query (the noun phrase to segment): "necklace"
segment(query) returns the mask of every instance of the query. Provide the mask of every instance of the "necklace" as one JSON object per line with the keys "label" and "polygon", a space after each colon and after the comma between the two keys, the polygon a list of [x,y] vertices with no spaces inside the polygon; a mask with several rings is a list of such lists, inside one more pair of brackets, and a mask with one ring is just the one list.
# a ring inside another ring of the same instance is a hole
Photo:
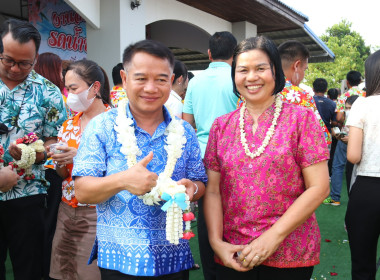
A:
{"label": "necklace", "polygon": [[[150,192],[138,197],[143,200],[143,203],[151,206],[155,204],[158,206],[163,197],[166,202],[161,209],[166,212],[166,238],[170,243],[179,244],[179,238],[183,238],[183,230],[182,215],[183,211],[189,209],[190,203],[187,195],[185,186],[177,184],[171,177],[178,159],[181,157],[183,148],[186,143],[185,130],[181,120],[177,120],[172,115],[172,120],[167,127],[164,133],[167,136],[165,141],[167,145],[163,146],[167,153],[167,162],[164,171],[160,174],[155,187]],[[137,144],[134,125],[132,119],[127,117],[126,109],[128,105],[128,99],[122,99],[118,105],[118,114],[116,118],[116,124],[114,128],[117,133],[117,140],[122,146],[120,150],[127,158],[128,169],[137,164],[137,156],[140,156],[142,153]]]}
{"label": "necklace", "polygon": [[282,108],[282,103],[281,98],[277,96],[275,100],[275,111],[273,120],[271,125],[267,132],[262,144],[256,151],[257,152],[253,153],[250,151],[247,143],[246,134],[244,131],[244,115],[246,108],[245,104],[244,102],[240,110],[239,125],[240,131],[241,143],[245,151],[245,154],[251,158],[252,159],[261,155],[264,151],[274,133],[275,126],[277,125],[277,121],[280,115]]}
{"label": "necklace", "polygon": [[44,145],[43,141],[38,139],[38,136],[34,133],[30,133],[22,138],[18,138],[14,143],[20,148],[22,152],[20,161],[19,159],[9,163],[12,167],[12,169],[16,169],[18,175],[23,177],[23,179],[27,180],[31,180],[35,178],[35,176],[32,172],[32,166],[35,162],[36,158],[36,152],[41,152],[45,151]]}

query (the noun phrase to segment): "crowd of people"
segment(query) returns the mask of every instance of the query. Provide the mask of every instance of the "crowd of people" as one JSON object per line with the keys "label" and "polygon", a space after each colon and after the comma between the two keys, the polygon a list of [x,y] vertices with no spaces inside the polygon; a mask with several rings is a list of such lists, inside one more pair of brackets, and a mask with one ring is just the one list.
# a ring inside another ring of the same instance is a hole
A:
{"label": "crowd of people", "polygon": [[5,261],[9,252],[15,279],[109,279],[189,279],[189,270],[195,266],[188,240],[192,233],[188,227],[190,203],[198,202],[198,238],[204,279],[309,280],[319,260],[321,239],[314,211],[323,203],[339,207],[345,167],[349,200],[345,220],[351,249],[352,279],[375,279],[377,242],[380,232],[380,214],[376,198],[380,182],[380,110],[380,51],[375,52],[365,62],[366,91],[359,89],[362,74],[354,70],[347,73],[347,93],[329,88],[323,76],[313,81],[314,96],[300,87],[308,66],[309,50],[299,41],[287,41],[277,47],[270,39],[260,36],[238,42],[230,32],[217,32],[209,38],[209,68],[192,77],[185,64],[175,59],[169,48],[157,41],[143,40],[127,46],[120,61],[112,71],[113,89],[103,68],[93,60],[63,61],[53,53],[38,54],[41,36],[29,22],[11,19],[4,22],[0,31],[0,153],[4,166],[0,170],[0,280],[5,278]]}

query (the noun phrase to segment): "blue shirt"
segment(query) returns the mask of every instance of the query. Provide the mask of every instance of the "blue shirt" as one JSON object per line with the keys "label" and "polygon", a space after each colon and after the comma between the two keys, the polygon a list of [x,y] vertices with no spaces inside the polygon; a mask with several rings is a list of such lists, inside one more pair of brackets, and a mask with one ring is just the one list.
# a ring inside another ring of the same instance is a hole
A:
{"label": "blue shirt", "polygon": [[[145,276],[155,276],[170,274],[189,269],[193,266],[193,260],[188,241],[181,239],[179,245],[170,244],[166,239],[165,229],[166,221],[166,212],[161,211],[161,206],[146,206],[141,199],[127,191],[122,191],[106,201],[97,205],[97,237],[90,262],[97,257],[99,267],[116,270],[128,275]],[[114,129],[118,109],[113,109],[98,116],[91,120],[83,134],[77,155],[74,160],[73,176],[87,176],[102,177],[117,173],[128,169],[126,156],[120,152],[121,145],[117,140],[117,134]],[[158,174],[164,170],[167,159],[167,154],[164,148],[166,136],[164,134],[166,128],[172,119],[164,107],[164,120],[158,127],[152,136],[137,125],[128,107],[127,116],[133,119],[138,146],[143,154],[137,157],[138,162],[152,151],[155,155],[146,168]],[[198,142],[194,130],[188,123],[184,122],[186,142],[183,152],[176,164],[172,179],[177,181],[184,178],[206,182],[207,178],[202,161]]]}
{"label": "blue shirt", "polygon": [[186,93],[183,110],[183,113],[193,114],[197,130],[197,135],[202,153],[202,157],[204,157],[210,129],[215,119],[220,116],[231,112],[237,108],[238,97],[233,92],[233,87],[231,75],[231,66],[225,62],[212,62],[207,69],[200,73],[190,80]]}
{"label": "blue shirt", "polygon": [[[4,156],[5,165],[14,160],[8,152],[8,148],[11,143],[31,132],[35,132],[40,139],[44,141],[46,137],[56,137],[60,127],[67,117],[66,111],[61,92],[54,84],[32,70],[25,80],[11,90],[10,90],[0,78],[0,122],[2,122],[12,131],[7,134],[0,135],[0,142],[3,146],[6,152]],[[31,171],[35,175],[35,179],[26,181],[27,180],[20,179],[15,187],[5,193],[0,192],[0,201],[14,199],[33,195],[46,193],[48,183],[45,179],[45,175],[43,164],[34,164]]]}
{"label": "blue shirt", "polygon": [[316,106],[321,117],[330,133],[331,133],[331,121],[335,121],[336,119],[336,115],[335,111],[336,107],[336,103],[333,101],[324,96],[320,96],[314,95],[314,98]]}

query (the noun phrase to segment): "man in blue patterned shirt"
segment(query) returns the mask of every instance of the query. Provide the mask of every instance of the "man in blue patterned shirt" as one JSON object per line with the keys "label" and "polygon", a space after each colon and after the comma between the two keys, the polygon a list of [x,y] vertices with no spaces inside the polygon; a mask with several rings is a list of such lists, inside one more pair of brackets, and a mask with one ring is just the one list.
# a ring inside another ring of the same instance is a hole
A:
{"label": "man in blue patterned shirt", "polygon": [[[173,75],[174,56],[167,47],[155,41],[146,40],[127,47],[123,55],[124,70],[121,71],[123,86],[126,90],[129,101],[125,108],[125,115],[132,121],[138,148],[142,154],[136,152],[138,163],[131,167],[127,163],[128,153],[124,149],[134,136],[124,139],[115,130],[115,126],[119,126],[118,116],[120,108],[111,110],[96,117],[89,123],[82,137],[77,156],[74,160],[75,192],[79,203],[97,203],[97,236],[90,262],[97,257],[103,279],[179,279],[189,279],[188,271],[194,264],[188,241],[181,238],[177,246],[168,242],[165,235],[166,213],[160,209],[162,205],[147,206],[138,196],[149,192],[156,184],[158,176],[165,168],[167,164],[168,154],[165,148],[168,137],[167,128],[173,118],[164,106],[170,94]],[[185,143],[182,153],[177,161],[171,178],[186,187],[186,192],[192,202],[203,195],[207,178],[202,161],[198,142],[194,130],[187,122],[183,122]]]}
{"label": "man in blue patterned shirt", "polygon": [[[0,31],[4,47],[0,55],[0,122],[3,128],[0,135],[0,142],[6,151],[4,157],[5,165],[14,160],[20,160],[22,152],[13,142],[17,139],[33,132],[48,145],[56,140],[59,127],[66,119],[66,113],[60,90],[50,82],[33,71],[33,67],[36,61],[41,38],[36,28],[28,22],[11,19],[4,22]],[[32,166],[32,173],[36,178],[27,181],[21,176],[16,185],[6,191],[0,193],[0,279],[5,279],[5,260],[9,249],[15,279],[41,279],[42,271],[42,260],[43,238],[46,191],[48,187],[44,177],[43,163],[47,156],[42,152],[37,152],[35,162]]]}

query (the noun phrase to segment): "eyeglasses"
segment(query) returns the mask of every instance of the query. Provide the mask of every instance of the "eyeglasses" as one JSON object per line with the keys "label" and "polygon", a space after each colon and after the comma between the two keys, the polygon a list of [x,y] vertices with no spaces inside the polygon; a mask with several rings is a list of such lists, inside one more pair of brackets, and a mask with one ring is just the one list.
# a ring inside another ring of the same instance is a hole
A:
{"label": "eyeglasses", "polygon": [[32,67],[34,63],[24,62],[25,61],[17,62],[12,59],[1,57],[0,58],[0,59],[5,66],[12,67],[16,65],[17,64],[20,69],[24,70],[28,70]]}

